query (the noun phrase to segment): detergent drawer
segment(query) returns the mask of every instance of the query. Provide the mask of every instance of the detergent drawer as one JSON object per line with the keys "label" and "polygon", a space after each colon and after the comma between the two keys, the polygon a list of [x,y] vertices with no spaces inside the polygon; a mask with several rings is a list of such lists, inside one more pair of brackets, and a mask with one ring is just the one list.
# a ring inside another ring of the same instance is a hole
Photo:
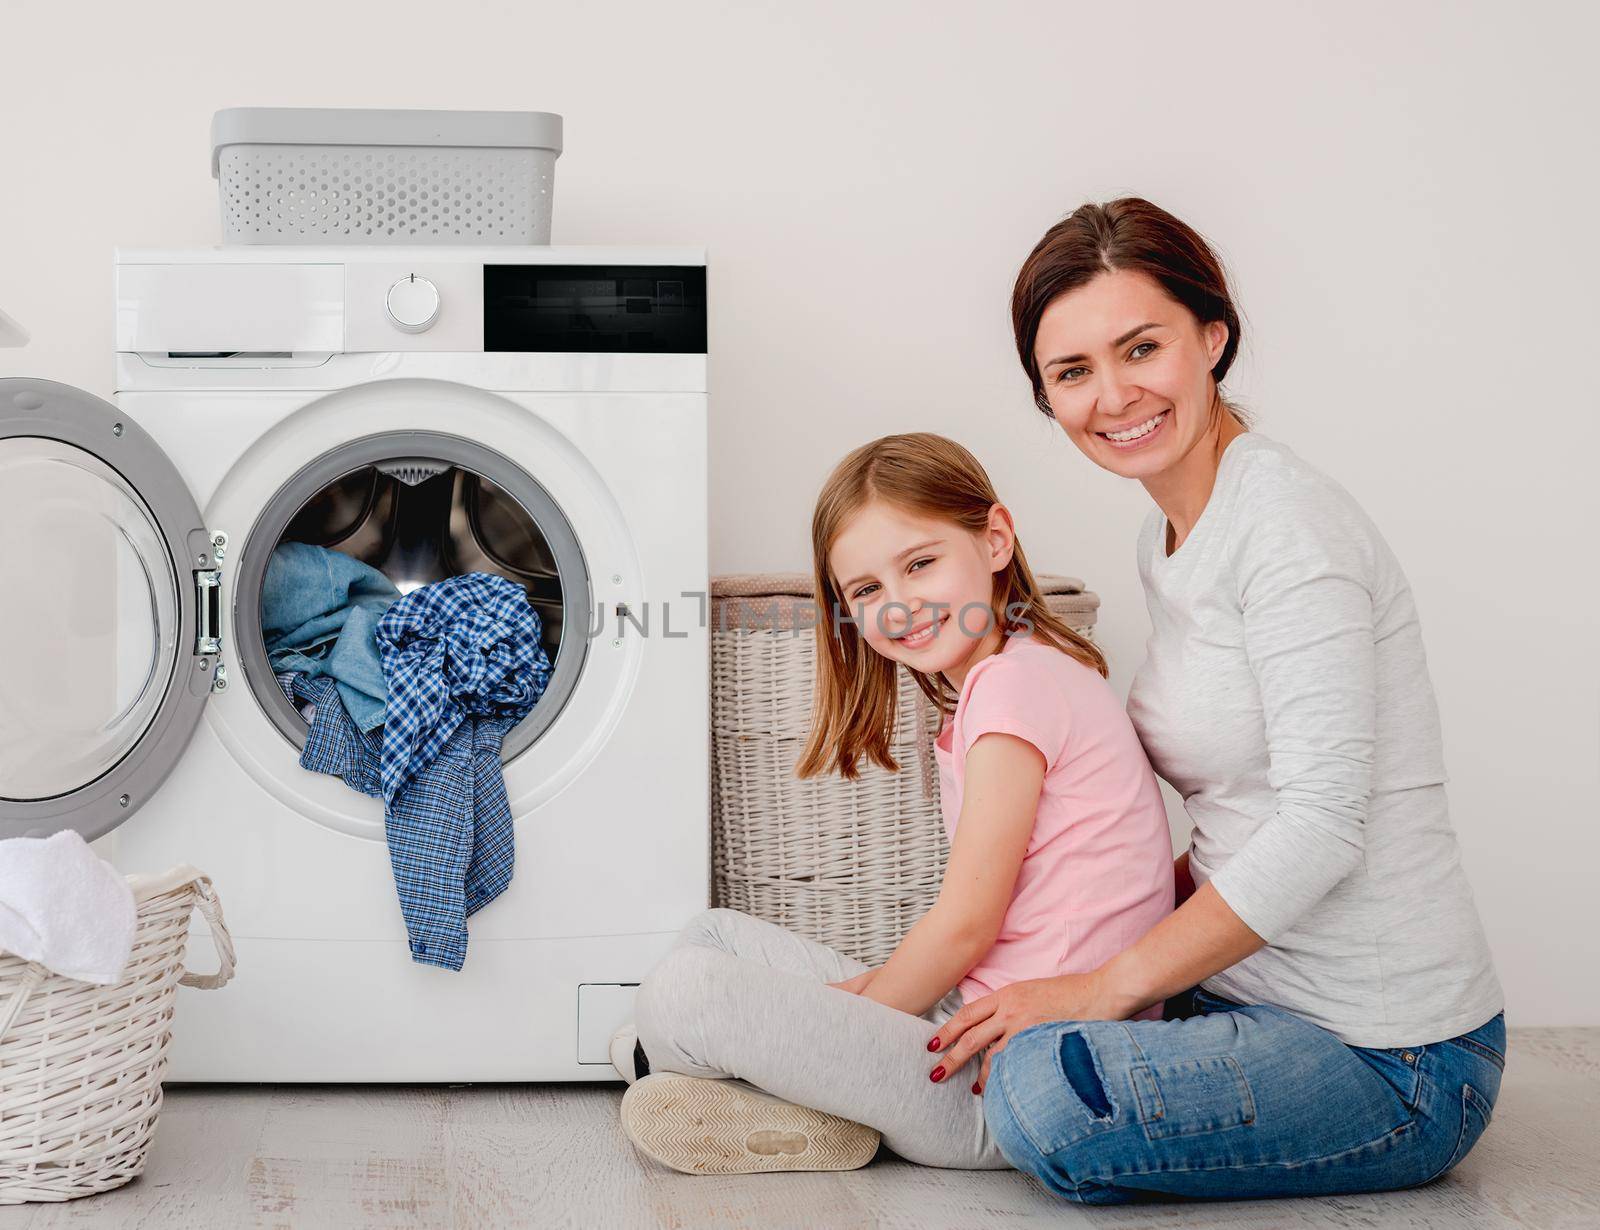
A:
{"label": "detergent drawer", "polygon": [[337,352],[343,348],[344,308],[344,270],[341,263],[258,263],[118,264],[116,279],[116,347],[119,351],[144,353]]}

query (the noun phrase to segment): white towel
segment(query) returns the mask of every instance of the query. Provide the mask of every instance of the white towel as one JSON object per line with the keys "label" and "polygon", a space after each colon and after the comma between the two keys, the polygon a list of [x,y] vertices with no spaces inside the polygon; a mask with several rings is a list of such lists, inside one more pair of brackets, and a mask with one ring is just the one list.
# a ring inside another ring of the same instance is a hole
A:
{"label": "white towel", "polygon": [[92,851],[76,831],[65,830],[47,838],[18,838],[0,841],[0,950],[39,964],[64,977],[100,985],[119,982],[131,952],[136,922],[134,895],[126,879]]}

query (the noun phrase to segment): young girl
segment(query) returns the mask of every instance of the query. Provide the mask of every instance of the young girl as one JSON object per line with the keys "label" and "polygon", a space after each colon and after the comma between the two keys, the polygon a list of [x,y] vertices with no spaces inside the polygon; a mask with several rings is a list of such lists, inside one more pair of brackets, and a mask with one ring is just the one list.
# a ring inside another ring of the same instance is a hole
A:
{"label": "young girl", "polygon": [[1094,969],[1138,939],[1174,908],[1171,844],[1156,781],[1130,723],[1107,683],[1101,653],[1048,611],[1003,507],[980,464],[960,445],[934,434],[885,436],[843,459],[819,495],[813,523],[818,662],[812,731],[796,770],[801,778],[832,770],[853,779],[862,756],[892,771],[897,669],[903,663],[948,719],[937,737],[943,816],[952,844],[938,900],[878,969],[737,911],[712,910],[696,918],[638,992],[636,1032],[619,1033],[613,1060],[631,1085],[622,1102],[624,1126],[643,1153],[690,1174],[851,1168],[869,1161],[881,1137],[902,1158],[947,1168],[1004,1168],[986,1127],[979,1087],[929,1072],[931,1036],[959,1007],[1014,981]]}

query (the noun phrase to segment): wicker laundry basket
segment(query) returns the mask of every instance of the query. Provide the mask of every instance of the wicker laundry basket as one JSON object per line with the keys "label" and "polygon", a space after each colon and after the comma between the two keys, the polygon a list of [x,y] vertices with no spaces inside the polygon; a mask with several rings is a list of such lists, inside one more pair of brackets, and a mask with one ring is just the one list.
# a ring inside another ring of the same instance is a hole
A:
{"label": "wicker laundry basket", "polygon": [[[0,1205],[37,1201],[62,1201],[119,1187],[142,1172],[162,1102],[162,1085],[177,987],[218,988],[230,979],[235,965],[232,946],[211,881],[191,867],[182,867],[157,877],[130,877],[137,904],[137,927],[131,956],[120,983],[98,986],[58,976],[17,956],[0,951]],[[219,959],[219,971],[209,975],[186,974],[182,963],[192,910],[197,909],[208,922]]]}
{"label": "wicker laundry basket", "polygon": [[[941,720],[905,668],[900,670],[897,724],[891,752],[903,771],[894,774],[867,763],[854,783],[831,774],[802,781],[793,772],[809,731],[815,656],[813,624],[817,616],[807,573],[726,575],[712,579],[711,651],[713,903],[762,917],[875,965],[885,959],[936,898],[948,851],[940,811],[933,737]],[[1091,636],[1099,599],[1071,577],[1040,576],[1050,609],[1076,630]]]}

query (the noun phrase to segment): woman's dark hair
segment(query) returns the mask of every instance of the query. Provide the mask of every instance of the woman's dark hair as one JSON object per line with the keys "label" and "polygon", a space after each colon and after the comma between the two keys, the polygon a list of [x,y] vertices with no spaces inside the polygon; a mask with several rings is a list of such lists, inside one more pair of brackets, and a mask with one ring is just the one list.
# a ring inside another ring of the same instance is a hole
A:
{"label": "woman's dark hair", "polygon": [[[1228,339],[1211,373],[1219,386],[1233,362],[1241,338],[1240,322],[1220,260],[1203,237],[1175,216],[1141,198],[1123,197],[1104,204],[1086,203],[1050,228],[1029,255],[1018,274],[1012,296],[1012,321],[1019,357],[1031,383],[1037,408],[1053,419],[1034,351],[1041,316],[1053,301],[1105,272],[1134,271],[1148,275],[1174,300],[1188,309],[1201,325],[1221,320],[1228,327]],[[1230,409],[1243,420],[1242,412],[1230,405]]]}

